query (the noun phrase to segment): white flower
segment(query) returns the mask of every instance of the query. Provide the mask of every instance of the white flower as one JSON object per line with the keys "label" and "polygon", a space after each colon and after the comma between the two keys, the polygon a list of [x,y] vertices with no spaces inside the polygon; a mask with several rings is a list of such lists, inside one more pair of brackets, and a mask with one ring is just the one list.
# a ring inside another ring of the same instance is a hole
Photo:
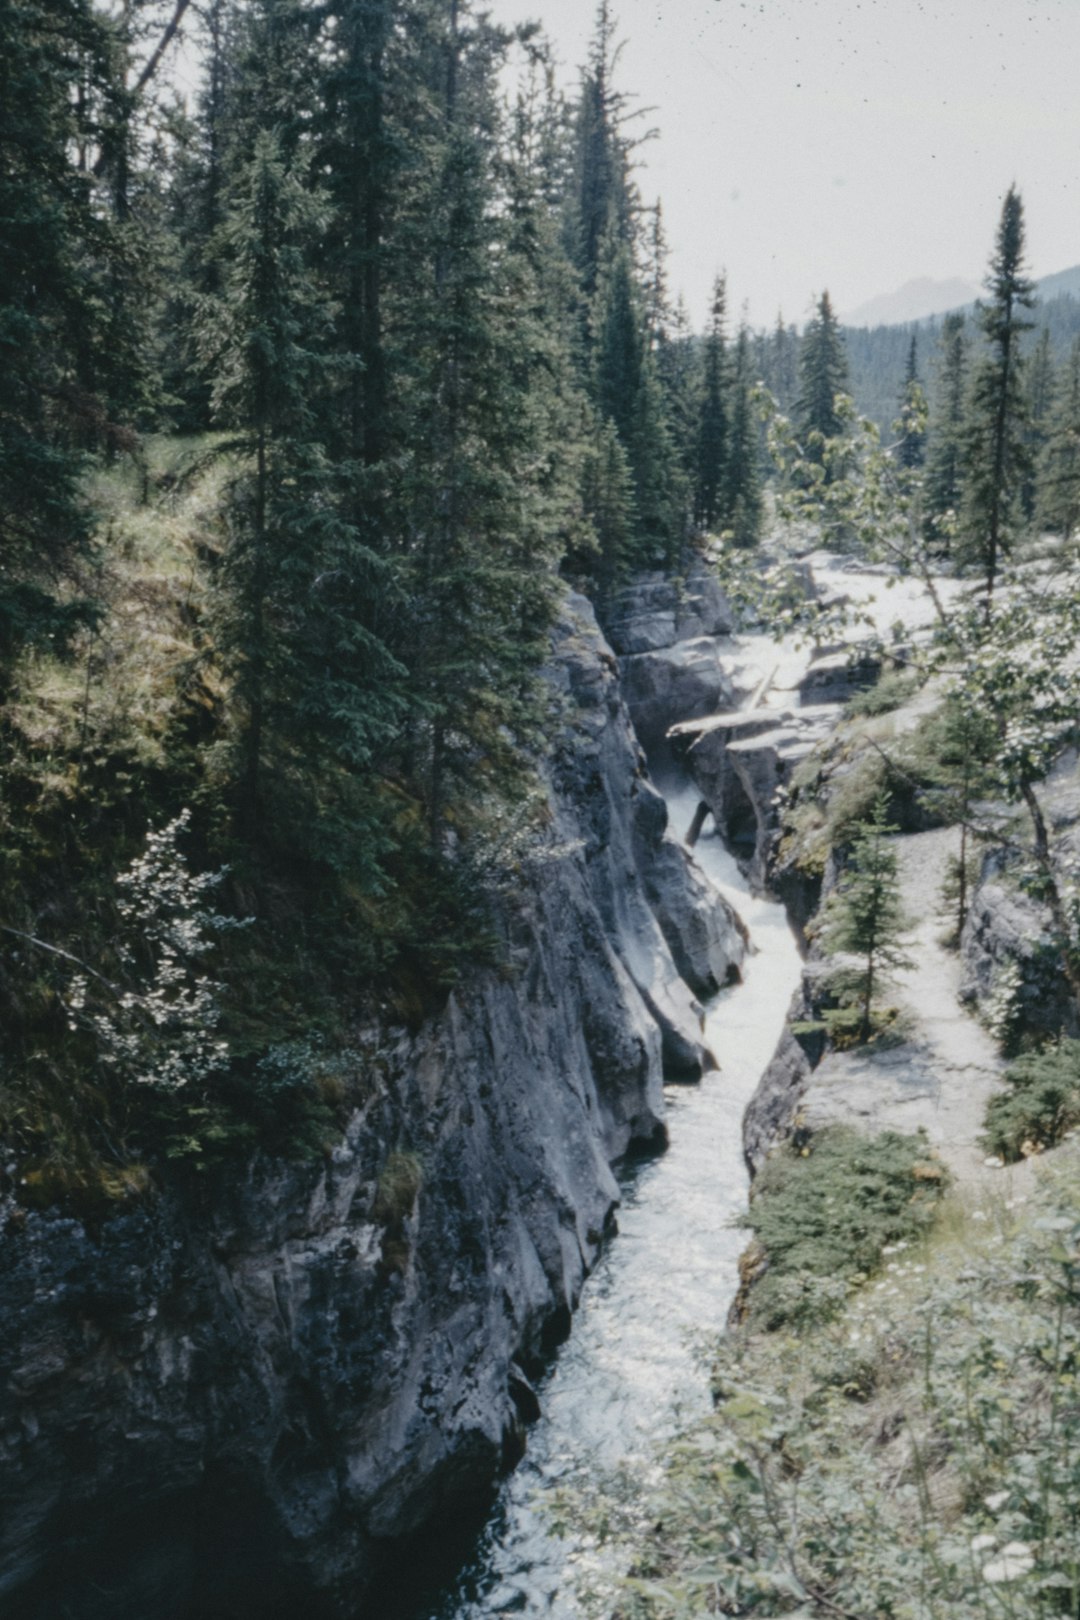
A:
{"label": "white flower", "polygon": [[998,1558],[985,1565],[982,1570],[983,1578],[989,1583],[1000,1583],[1015,1580],[1030,1572],[1036,1562],[1029,1546],[1020,1542],[1011,1542],[1002,1549]]}
{"label": "white flower", "polygon": [[986,1507],[993,1513],[997,1513],[1008,1502],[1010,1493],[1006,1490],[1002,1490],[988,1496],[984,1499]]}
{"label": "white flower", "polygon": [[982,1534],[973,1538],[970,1544],[973,1553],[980,1553],[996,1547],[997,1543],[997,1538],[991,1534]]}

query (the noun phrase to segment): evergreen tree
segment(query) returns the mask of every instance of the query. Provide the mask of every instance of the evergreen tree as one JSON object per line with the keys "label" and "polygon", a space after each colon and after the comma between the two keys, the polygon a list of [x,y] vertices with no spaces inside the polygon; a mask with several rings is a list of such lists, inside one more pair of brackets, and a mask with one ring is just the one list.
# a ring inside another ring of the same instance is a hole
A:
{"label": "evergreen tree", "polygon": [[[837,405],[838,397],[848,389],[849,372],[842,336],[827,290],[817,303],[815,313],[805,329],[799,348],[799,391],[795,409],[796,427],[803,439],[806,459],[820,465],[825,465],[825,441],[842,437],[845,423]],[[826,467],[826,481],[838,476],[839,470],[834,461]]]}
{"label": "evergreen tree", "polygon": [[977,362],[971,386],[964,449],[965,499],[960,534],[964,559],[977,563],[985,580],[987,612],[991,603],[1002,558],[1008,552],[1021,511],[1021,493],[1029,462],[1023,366],[1020,351],[1021,334],[1032,326],[1022,315],[1034,302],[1034,286],[1023,274],[1024,235],[1022,202],[1015,188],[1010,188],[1004,202],[986,286],[992,299],[978,311],[987,351]]}
{"label": "evergreen tree", "polygon": [[600,424],[584,461],[582,488],[584,511],[590,525],[596,550],[595,561],[583,558],[594,579],[599,602],[603,608],[609,603],[613,589],[632,564],[635,554],[637,528],[632,479],[626,456],[613,423],[608,421]]}
{"label": "evergreen tree", "polygon": [[763,378],[781,410],[788,413],[793,407],[797,396],[799,339],[796,327],[785,325],[782,311],[778,312],[776,324],[766,344],[766,365],[763,372]]}
{"label": "evergreen tree", "polygon": [[961,312],[945,315],[940,338],[940,357],[931,422],[925,493],[927,537],[939,543],[945,541],[961,505],[963,493],[963,453],[969,345],[965,317]]}
{"label": "evergreen tree", "polygon": [[[353,529],[337,512],[320,427],[334,362],[328,354],[332,312],[309,264],[324,225],[321,201],[307,188],[304,169],[287,161],[273,132],[257,134],[250,161],[232,180],[222,241],[221,293],[207,308],[203,342],[215,362],[214,408],[222,423],[236,430],[233,448],[243,459],[229,498],[225,610],[219,634],[239,715],[238,777],[240,822],[249,838],[259,837],[272,788],[275,812],[270,825],[322,859],[366,865],[366,879],[375,881],[374,851],[347,829],[350,818],[360,821],[355,790],[399,716],[393,667],[383,649],[364,631],[351,598],[371,564]],[[334,805],[335,783],[346,804]]]}
{"label": "evergreen tree", "polygon": [[1072,538],[1080,525],[1080,339],[1076,340],[1067,362],[1050,418],[1046,443],[1042,453],[1039,472],[1037,516],[1040,525],[1067,540]]}
{"label": "evergreen tree", "polygon": [[109,271],[110,225],[98,217],[91,167],[100,131],[100,112],[110,88],[111,59],[108,34],[86,0],[0,0],[0,659],[0,694],[6,685],[12,659],[26,643],[63,644],[91,611],[61,583],[88,543],[88,519],[78,488],[84,453],[105,440],[118,441],[102,397],[94,391],[91,358],[102,346],[101,270]]}
{"label": "evergreen tree", "polygon": [[655,360],[649,349],[628,249],[616,246],[600,284],[594,304],[596,331],[594,343],[594,400],[601,419],[613,422],[625,451],[632,474],[637,522],[637,554],[643,564],[675,559],[684,538],[685,498]]}
{"label": "evergreen tree", "polygon": [[744,322],[740,329],[736,345],[732,397],[732,407],[724,498],[726,524],[737,546],[746,547],[754,545],[760,536],[763,508],[758,461],[759,451],[758,426],[754,418],[752,395],[754,383],[749,331]]}
{"label": "evergreen tree", "polygon": [[685,302],[679,297],[672,313],[669,332],[656,350],[656,365],[680,477],[688,489],[694,489],[698,456],[701,380],[701,347],[694,336]]}
{"label": "evergreen tree", "polygon": [[574,440],[566,426],[566,399],[550,380],[566,370],[551,350],[550,262],[539,234],[544,199],[496,185],[497,75],[502,59],[501,38],[455,3],[448,14],[434,17],[428,96],[440,115],[427,133],[425,163],[408,198],[402,243],[413,272],[395,291],[396,342],[410,363],[399,374],[403,414],[401,488],[407,545],[408,635],[413,655],[413,767],[424,787],[431,847],[443,850],[448,808],[462,785],[506,783],[518,766],[514,744],[535,721],[536,669],[544,653],[555,592],[555,565],[566,539],[578,467]]}
{"label": "evergreen tree", "polygon": [[600,0],[588,63],[583,74],[576,121],[575,183],[567,220],[571,255],[579,270],[586,302],[594,296],[613,243],[628,247],[634,242],[637,196],[630,179],[631,144],[623,130],[630,117],[626,96],[613,86],[616,25],[609,0]]}
{"label": "evergreen tree", "polygon": [[1028,462],[1021,498],[1025,519],[1029,522],[1034,518],[1037,501],[1037,474],[1050,429],[1055,393],[1055,369],[1051,353],[1049,329],[1043,325],[1034,349],[1026,366],[1026,406],[1027,426],[1026,443]]}
{"label": "evergreen tree", "polygon": [[694,511],[695,521],[703,529],[714,529],[728,513],[730,379],[725,327],[726,315],[726,280],[719,274],[714,283],[709,324],[703,347],[702,385],[698,437]]}
{"label": "evergreen tree", "polygon": [[846,993],[858,1010],[858,1037],[865,1042],[872,1032],[872,1010],[875,991],[889,970],[907,965],[907,959],[898,942],[906,925],[900,898],[897,859],[889,838],[897,829],[887,823],[888,801],[884,792],[877,799],[871,817],[858,825],[853,841],[849,865],[826,904],[822,940],[827,953],[852,953],[863,961]]}
{"label": "evergreen tree", "polygon": [[899,403],[900,413],[897,428],[898,434],[896,454],[899,466],[909,472],[921,467],[925,459],[926,430],[925,426],[927,413],[925,396],[918,378],[917,363],[917,337],[912,334],[904,382]]}

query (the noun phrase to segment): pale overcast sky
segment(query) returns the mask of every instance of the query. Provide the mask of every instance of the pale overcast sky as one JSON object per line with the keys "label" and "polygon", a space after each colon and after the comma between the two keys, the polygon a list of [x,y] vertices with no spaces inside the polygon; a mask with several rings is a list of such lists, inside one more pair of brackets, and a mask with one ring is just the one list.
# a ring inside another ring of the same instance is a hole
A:
{"label": "pale overcast sky", "polygon": [[[1025,203],[1029,265],[1040,276],[1080,263],[1080,0],[615,0],[625,44],[618,81],[653,106],[662,137],[646,149],[647,169],[638,177],[646,197],[662,196],[672,250],[672,283],[686,294],[695,325],[703,324],[713,271],[727,267],[731,309],[747,301],[754,324],[771,324],[777,310],[802,323],[812,294],[828,287],[838,310],[851,309],[916,277],[983,279],[1003,194],[1015,179]],[[535,18],[542,22],[569,68],[584,59],[595,10],[590,0],[486,0],[493,19],[508,24]]]}

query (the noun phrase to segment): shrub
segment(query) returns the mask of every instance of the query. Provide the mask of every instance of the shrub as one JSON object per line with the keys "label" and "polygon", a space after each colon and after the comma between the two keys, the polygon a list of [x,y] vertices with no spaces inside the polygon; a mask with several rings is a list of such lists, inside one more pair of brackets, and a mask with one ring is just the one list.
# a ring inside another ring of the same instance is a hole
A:
{"label": "shrub", "polygon": [[992,1098],[987,1109],[984,1145],[1007,1161],[1015,1161],[1029,1152],[1055,1146],[1070,1129],[1080,1124],[1080,1040],[1064,1039],[1056,1045],[1016,1060],[1007,1071],[1008,1090]]}
{"label": "shrub", "polygon": [[749,1320],[771,1329],[786,1323],[828,1318],[842,1304],[851,1283],[877,1269],[886,1246],[919,1238],[931,1225],[948,1176],[943,1166],[930,1159],[924,1137],[887,1132],[867,1138],[847,1128],[831,1127],[812,1138],[805,1150],[789,1145],[767,1163],[758,1178],[747,1221],[767,1257],[768,1269],[749,1294]]}
{"label": "shrub", "polygon": [[868,718],[885,714],[901,707],[919,689],[920,681],[916,675],[897,670],[883,674],[876,684],[864,691],[855,693],[848,703],[848,714]]}

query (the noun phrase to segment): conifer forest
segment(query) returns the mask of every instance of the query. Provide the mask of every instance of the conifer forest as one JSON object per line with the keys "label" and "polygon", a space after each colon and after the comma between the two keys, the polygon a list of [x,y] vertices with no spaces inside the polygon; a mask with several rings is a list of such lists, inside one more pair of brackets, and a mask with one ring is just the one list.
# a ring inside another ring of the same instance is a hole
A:
{"label": "conifer forest", "polygon": [[978,302],[905,325],[846,327],[828,289],[807,287],[804,316],[754,324],[718,261],[703,324],[687,312],[647,165],[654,117],[625,75],[616,6],[598,0],[587,56],[569,77],[542,23],[503,27],[478,0],[0,0],[0,1289],[0,1615],[15,1620],[476,1620],[495,1613],[658,1620],[720,1614],[894,1620],[1080,1617],[1080,786],[1080,297],[1030,272],[1024,188],[1004,174]]}

